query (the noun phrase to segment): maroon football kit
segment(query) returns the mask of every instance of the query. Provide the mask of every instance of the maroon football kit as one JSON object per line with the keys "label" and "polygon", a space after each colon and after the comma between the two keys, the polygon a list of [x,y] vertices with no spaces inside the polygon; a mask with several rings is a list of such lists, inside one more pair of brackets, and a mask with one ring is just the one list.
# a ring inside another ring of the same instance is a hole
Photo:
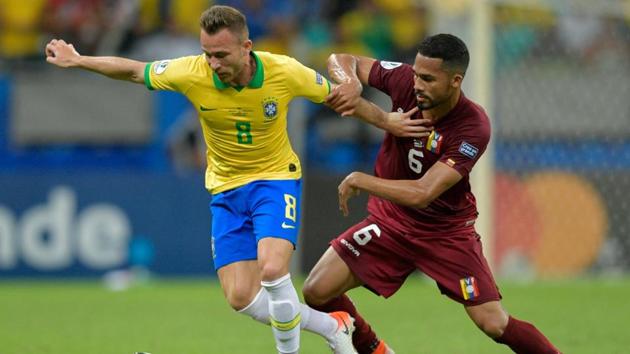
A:
{"label": "maroon football kit", "polygon": [[[485,150],[490,138],[490,125],[485,110],[465,97],[462,93],[455,107],[435,124],[430,136],[420,139],[395,137],[387,132],[375,162],[375,176],[393,180],[415,180],[421,178],[438,160],[455,169],[462,177],[460,181],[442,194],[427,207],[422,209],[403,206],[371,195],[368,204],[369,217],[348,229],[331,243],[333,247],[356,275],[364,282],[366,287],[387,298],[395,293],[412,272],[418,269],[435,280],[442,293],[463,304],[472,305],[500,299],[501,297],[482,251],[480,239],[474,228],[477,212],[475,199],[470,188],[469,175],[474,165]],[[390,96],[392,101],[392,111],[406,112],[418,106],[414,91],[414,73],[412,67],[405,64],[376,61],[370,71],[369,84]]]}

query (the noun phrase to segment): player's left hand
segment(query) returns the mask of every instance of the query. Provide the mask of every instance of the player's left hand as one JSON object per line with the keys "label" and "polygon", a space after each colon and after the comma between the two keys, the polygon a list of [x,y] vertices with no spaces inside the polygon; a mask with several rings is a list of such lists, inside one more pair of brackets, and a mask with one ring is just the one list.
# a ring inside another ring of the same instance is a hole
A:
{"label": "player's left hand", "polygon": [[392,112],[388,113],[384,128],[391,134],[397,137],[405,137],[420,138],[428,136],[434,128],[432,125],[433,121],[422,117],[415,119],[413,119],[414,115],[418,112],[418,107],[416,107],[406,112]]}
{"label": "player's left hand", "polygon": [[348,201],[351,197],[359,195],[360,191],[357,187],[357,179],[360,178],[361,172],[352,172],[342,181],[338,187],[339,208],[342,212],[344,216],[348,216],[349,212],[348,205]]}

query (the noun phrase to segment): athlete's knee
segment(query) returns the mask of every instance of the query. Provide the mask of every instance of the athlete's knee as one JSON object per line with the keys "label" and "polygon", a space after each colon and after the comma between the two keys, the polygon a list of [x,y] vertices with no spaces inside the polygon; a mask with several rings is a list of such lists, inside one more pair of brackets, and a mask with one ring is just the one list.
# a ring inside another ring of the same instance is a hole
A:
{"label": "athlete's knee", "polygon": [[498,301],[496,302],[493,301],[477,306],[467,308],[467,311],[470,317],[479,329],[483,331],[487,335],[492,338],[498,338],[502,336],[507,326],[508,320],[509,318],[507,313],[503,309]]}
{"label": "athlete's knee", "polygon": [[314,306],[321,305],[325,304],[332,299],[333,295],[329,293],[324,285],[319,283],[315,278],[315,277],[308,276],[302,288],[303,296],[306,304]]}
{"label": "athlete's knee", "polygon": [[504,332],[507,325],[502,317],[496,316],[491,316],[485,318],[480,322],[475,321],[476,325],[487,335],[492,338],[498,338],[502,336]]}
{"label": "athlete's knee", "polygon": [[240,284],[235,286],[226,294],[226,298],[229,304],[234,310],[239,311],[247,307],[253,300],[257,292],[248,284]]}
{"label": "athlete's knee", "polygon": [[288,273],[283,266],[271,262],[261,266],[260,270],[261,274],[262,281],[273,281],[280,278]]}
{"label": "athlete's knee", "polygon": [[488,313],[478,316],[472,318],[475,323],[479,329],[483,331],[486,335],[492,338],[498,338],[502,336],[504,332],[507,325],[507,315],[503,313],[496,313]]}
{"label": "athlete's knee", "polygon": [[281,278],[289,273],[289,266],[293,249],[293,244],[285,239],[270,237],[265,237],[260,240],[258,244],[258,260],[257,262],[259,271],[262,281],[271,282]]}
{"label": "athlete's knee", "polygon": [[288,273],[288,266],[279,262],[265,262],[262,264],[260,264],[260,271],[261,277],[263,281],[273,281],[282,277]]}

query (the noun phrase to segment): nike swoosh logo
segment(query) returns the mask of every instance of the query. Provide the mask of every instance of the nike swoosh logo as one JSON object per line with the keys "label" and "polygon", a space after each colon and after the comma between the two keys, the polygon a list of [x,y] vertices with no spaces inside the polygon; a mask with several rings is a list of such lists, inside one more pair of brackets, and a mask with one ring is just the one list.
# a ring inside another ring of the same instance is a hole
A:
{"label": "nike swoosh logo", "polygon": [[214,111],[218,109],[214,108],[208,108],[200,105],[199,107],[201,111]]}
{"label": "nike swoosh logo", "polygon": [[342,318],[342,322],[344,326],[344,328],[343,333],[347,335],[349,335],[349,329],[344,320]]}
{"label": "nike swoosh logo", "polygon": [[284,229],[293,229],[296,227],[293,225],[289,225],[284,222],[283,222],[281,226]]}

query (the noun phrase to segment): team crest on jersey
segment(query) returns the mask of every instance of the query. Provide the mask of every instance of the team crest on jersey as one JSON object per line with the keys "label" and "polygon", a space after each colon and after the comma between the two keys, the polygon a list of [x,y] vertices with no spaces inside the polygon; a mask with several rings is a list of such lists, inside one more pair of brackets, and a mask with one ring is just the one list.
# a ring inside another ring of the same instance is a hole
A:
{"label": "team crest on jersey", "polygon": [[384,69],[390,70],[398,67],[402,65],[402,63],[400,62],[385,61],[381,61],[380,64]]}
{"label": "team crest on jersey", "polygon": [[164,61],[160,61],[157,65],[154,66],[154,73],[157,75],[159,75],[166,71],[167,68],[170,62],[170,60],[162,60]]}
{"label": "team crest on jersey", "polygon": [[262,101],[263,111],[265,121],[268,121],[276,119],[278,114],[278,102],[276,98],[274,97],[267,97]]}
{"label": "team crest on jersey", "polygon": [[426,148],[429,151],[433,153],[439,154],[443,140],[443,135],[433,130],[427,139]]}

